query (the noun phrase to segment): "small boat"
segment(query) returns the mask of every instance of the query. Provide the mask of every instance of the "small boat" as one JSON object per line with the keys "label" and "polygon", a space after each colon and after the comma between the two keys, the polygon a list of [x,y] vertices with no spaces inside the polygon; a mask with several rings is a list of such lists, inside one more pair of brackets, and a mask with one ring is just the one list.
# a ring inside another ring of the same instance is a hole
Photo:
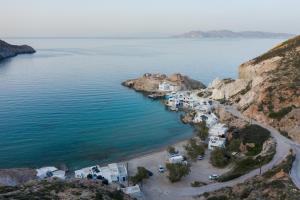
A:
{"label": "small boat", "polygon": [[168,108],[172,111],[176,111],[177,113],[178,109],[176,106],[172,106]]}
{"label": "small boat", "polygon": [[155,94],[151,94],[147,96],[149,97],[147,98],[153,99],[157,99],[159,97]]}

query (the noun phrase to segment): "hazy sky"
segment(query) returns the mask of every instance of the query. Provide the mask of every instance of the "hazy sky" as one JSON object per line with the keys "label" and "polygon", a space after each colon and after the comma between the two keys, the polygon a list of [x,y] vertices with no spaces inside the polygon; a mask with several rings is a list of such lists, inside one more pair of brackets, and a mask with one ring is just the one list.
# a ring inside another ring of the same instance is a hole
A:
{"label": "hazy sky", "polygon": [[70,36],[74,37],[78,36],[82,37],[97,36],[158,36],[171,35],[192,30],[228,29],[237,31],[242,30],[253,30],[279,32],[300,33],[300,0],[0,0],[0,37],[29,36],[44,36],[59,37]]}

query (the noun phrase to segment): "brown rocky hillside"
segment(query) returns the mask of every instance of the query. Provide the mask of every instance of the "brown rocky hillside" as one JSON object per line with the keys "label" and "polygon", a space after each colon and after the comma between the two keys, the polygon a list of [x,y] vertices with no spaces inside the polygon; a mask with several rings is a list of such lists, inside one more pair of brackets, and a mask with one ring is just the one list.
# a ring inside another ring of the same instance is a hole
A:
{"label": "brown rocky hillside", "polygon": [[210,88],[212,94],[212,98],[217,99],[221,99],[225,98],[229,103],[236,104],[244,114],[259,121],[269,124],[278,129],[287,136],[299,142],[300,142],[300,36],[297,36],[278,45],[262,55],[239,66],[239,79],[235,80],[227,79],[214,81]]}

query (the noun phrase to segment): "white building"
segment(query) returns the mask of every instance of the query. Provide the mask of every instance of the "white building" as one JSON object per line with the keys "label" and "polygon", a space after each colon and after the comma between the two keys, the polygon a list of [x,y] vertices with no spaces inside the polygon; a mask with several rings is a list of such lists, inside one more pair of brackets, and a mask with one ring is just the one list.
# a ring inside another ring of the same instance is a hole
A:
{"label": "white building", "polygon": [[182,163],[184,161],[184,157],[181,155],[176,155],[178,156],[173,156],[169,158],[169,163],[175,164],[178,163]]}
{"label": "white building", "polygon": [[163,91],[178,91],[180,89],[179,86],[178,86],[174,84],[168,83],[164,81],[165,82],[159,83],[159,85],[158,90]]}
{"label": "white building", "polygon": [[209,135],[212,136],[220,136],[218,137],[226,136],[227,130],[228,132],[228,128],[225,124],[219,123],[216,124],[209,129]]}
{"label": "white building", "polygon": [[59,170],[55,167],[52,166],[48,167],[44,167],[37,169],[36,168],[37,173],[37,177],[39,177],[41,179],[53,177],[61,179],[63,179],[64,181],[65,177],[65,171]]}
{"label": "white building", "polygon": [[134,198],[140,198],[142,197],[142,193],[140,189],[139,185],[134,185],[136,186],[131,186],[124,188],[121,189],[124,193],[129,195],[130,196]]}
{"label": "white building", "polygon": [[215,136],[210,136],[209,138],[208,149],[212,150],[217,147],[220,148],[225,148],[226,138],[223,138]]}
{"label": "white building", "polygon": [[204,114],[203,112],[199,111],[198,111],[194,117],[193,122],[194,123],[199,123],[203,121],[207,122],[206,123],[206,125],[209,129],[210,128],[216,124],[217,122],[218,124],[218,119],[216,115],[214,113],[208,114]]}
{"label": "white building", "polygon": [[114,163],[110,164],[108,166],[100,167],[98,165],[81,169],[75,171],[75,178],[88,178],[86,177],[90,174],[94,177],[101,176],[106,179],[107,179],[109,183],[116,182],[121,183],[125,183],[127,180],[127,169],[125,165],[123,164],[117,163]]}

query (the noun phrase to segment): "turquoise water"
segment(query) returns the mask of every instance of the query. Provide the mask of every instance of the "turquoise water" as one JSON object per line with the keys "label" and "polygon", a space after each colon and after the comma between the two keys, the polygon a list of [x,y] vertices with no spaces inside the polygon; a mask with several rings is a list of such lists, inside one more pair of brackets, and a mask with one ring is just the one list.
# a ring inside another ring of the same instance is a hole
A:
{"label": "turquoise water", "polygon": [[8,42],[20,44],[26,43],[36,48],[37,53],[33,55],[21,55],[0,63],[0,168],[13,167],[34,167],[65,164],[70,168],[74,169],[93,164],[120,160],[132,155],[148,151],[154,148],[161,147],[192,135],[192,128],[180,123],[179,114],[168,112],[159,102],[150,100],[139,94],[120,85],[123,80],[139,76],[146,72],[156,72],[169,73],[180,72],[186,74],[195,79],[202,80],[206,85],[216,77],[237,77],[237,65],[265,51],[280,41],[272,39],[248,40],[242,39],[228,40],[224,39],[214,40],[156,39],[7,39]]}

